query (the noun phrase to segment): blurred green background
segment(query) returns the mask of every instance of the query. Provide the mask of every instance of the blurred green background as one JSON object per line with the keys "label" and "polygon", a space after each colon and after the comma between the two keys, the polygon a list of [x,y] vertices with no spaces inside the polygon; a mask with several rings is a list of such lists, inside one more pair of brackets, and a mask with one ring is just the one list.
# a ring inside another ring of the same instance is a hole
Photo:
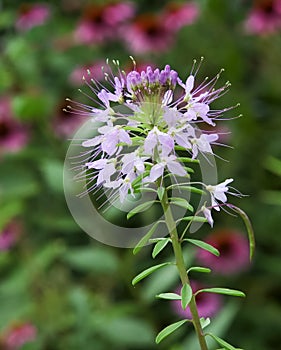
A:
{"label": "blurred green background", "polygon": [[[220,81],[230,80],[232,84],[230,92],[218,101],[216,107],[242,104],[228,116],[243,114],[243,117],[219,124],[222,130],[232,131],[225,142],[235,148],[216,148],[215,152],[230,162],[218,160],[219,178],[234,177],[234,186],[249,196],[233,202],[247,212],[252,221],[256,236],[257,250],[252,266],[236,274],[208,276],[206,284],[239,288],[247,293],[246,300],[223,299],[224,307],[215,315],[213,325],[217,333],[235,345],[247,350],[277,350],[281,342],[281,271],[280,267],[281,149],[280,85],[281,67],[281,9],[271,1],[242,1],[209,0],[193,1],[196,10],[189,22],[176,29],[163,27],[163,14],[172,11],[171,1],[141,0],[130,3],[128,15],[123,9],[111,14],[107,23],[101,15],[106,7],[118,2],[82,0],[54,0],[46,2],[2,0],[0,4],[0,275],[0,349],[57,350],[73,349],[116,350],[154,349],[171,350],[197,349],[191,327],[183,328],[159,345],[155,345],[154,337],[163,327],[179,318],[169,303],[155,300],[154,295],[177,287],[179,282],[169,270],[160,272],[135,288],[131,287],[131,280],[139,271],[153,264],[150,247],[144,248],[139,255],[133,256],[132,251],[103,245],[92,239],[79,228],[69,212],[64,198],[62,174],[65,156],[72,134],[84,119],[63,112],[66,97],[83,101],[82,95],[78,91],[87,67],[99,67],[106,58],[119,60],[123,68],[132,66],[128,55],[133,55],[138,63],[162,67],[168,63],[185,79],[189,73],[194,58],[206,57],[198,74],[202,79],[206,76],[212,77],[223,67],[225,71]],[[245,231],[239,219],[222,214],[216,216],[215,230],[223,229]],[[270,28],[249,29],[249,16],[254,11],[264,11],[263,21],[271,23]],[[124,33],[135,34],[134,43],[140,41],[136,28],[142,33],[150,46],[132,45]],[[85,21],[96,22],[98,35],[81,29]],[[193,263],[195,252],[189,248],[186,252],[188,262]],[[212,230],[206,226],[199,235],[206,237]],[[186,5],[186,1],[177,1],[178,6]]]}

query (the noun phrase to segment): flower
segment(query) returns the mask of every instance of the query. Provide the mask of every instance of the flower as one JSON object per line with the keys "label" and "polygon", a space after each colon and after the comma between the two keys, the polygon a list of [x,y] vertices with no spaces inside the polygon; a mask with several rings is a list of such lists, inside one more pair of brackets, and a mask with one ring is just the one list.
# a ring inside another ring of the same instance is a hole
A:
{"label": "flower", "polygon": [[174,42],[174,36],[172,31],[164,26],[164,22],[160,16],[152,13],[148,13],[146,14],[142,14],[136,17],[133,22],[126,25],[121,29],[120,35],[125,41],[131,52],[138,54],[143,54],[149,52],[162,52],[168,50]]}
{"label": "flower", "polygon": [[135,7],[133,3],[129,2],[118,2],[116,3],[111,3],[100,5],[89,5],[85,7],[84,13],[82,18],[78,24],[76,29],[74,33],[74,37],[77,43],[84,44],[102,43],[105,40],[112,39],[119,36],[119,25],[131,18],[134,14],[135,10],[134,9]]}
{"label": "flower", "polygon": [[164,26],[167,29],[175,32],[179,30],[184,26],[193,24],[197,20],[200,10],[198,4],[194,2],[178,3],[173,2],[169,2],[164,10],[162,17],[163,18]]}
{"label": "flower", "polygon": [[13,220],[6,224],[0,233],[0,251],[4,251],[8,250],[13,246],[14,246],[18,239],[21,233],[21,228],[20,224],[17,221]]}
{"label": "flower", "polygon": [[250,11],[246,20],[244,24],[245,30],[247,33],[260,35],[265,34],[270,34],[275,32],[281,28],[281,0],[255,0],[254,5]]}
{"label": "flower", "polygon": [[[202,292],[202,293],[197,294],[195,298],[199,315],[201,317],[207,318],[208,317],[212,317],[216,315],[220,309],[222,304],[222,296],[218,294],[210,293],[206,293]],[[175,313],[182,317],[191,319],[192,317],[189,306],[184,310],[182,309],[181,300],[172,300],[172,307]],[[199,281],[191,280],[191,286],[194,293],[199,290],[205,288]],[[176,294],[180,294],[181,287],[178,287],[175,292]]]}
{"label": "flower", "polygon": [[35,340],[37,335],[37,330],[35,326],[32,324],[27,322],[25,323],[20,323],[12,325],[5,332],[3,336],[3,341],[2,341],[4,349],[5,350],[16,350],[20,349],[27,343],[31,342]]}
{"label": "flower", "polygon": [[28,140],[28,135],[27,128],[21,123],[14,118],[11,107],[11,101],[9,97],[2,97],[0,100],[0,153],[5,152],[3,153],[12,152],[16,152],[22,149],[26,144]]}
{"label": "flower", "polygon": [[16,21],[16,26],[17,30],[22,31],[27,31],[34,27],[42,25],[49,19],[50,15],[50,9],[48,5],[46,4],[42,4],[38,3],[32,4],[25,3],[20,6],[19,11],[18,17]]}
{"label": "flower", "polygon": [[[185,165],[178,158],[177,149],[180,147],[191,155],[193,159],[197,158],[199,152],[203,154],[213,154],[212,145],[218,138],[218,134],[209,132],[205,133],[197,128],[195,122],[205,123],[209,126],[214,126],[214,121],[219,119],[225,110],[212,110],[209,104],[222,95],[229,83],[217,89],[213,88],[217,77],[194,88],[195,75],[190,74],[185,83],[178,77],[178,73],[167,64],[162,70],[148,66],[145,70],[138,71],[134,62],[135,69],[127,73],[120,69],[118,61],[113,61],[117,69],[116,75],[108,64],[104,72],[106,84],[102,84],[94,79],[85,82],[94,94],[93,99],[93,106],[70,101],[73,106],[69,106],[69,111],[89,117],[96,125],[95,130],[99,134],[82,142],[82,146],[87,149],[84,154],[88,159],[82,165],[81,173],[86,174],[86,178],[96,184],[91,186],[91,190],[101,186],[118,194],[122,203],[128,194],[134,195],[135,183],[139,186],[149,186],[157,181],[163,181],[165,175],[190,179]],[[216,186],[202,184],[210,192],[213,204],[217,205],[217,200],[225,202],[225,194],[229,180]],[[174,92],[176,88],[180,90],[179,97],[174,100]],[[209,209],[205,208],[205,213],[212,224]]]}
{"label": "flower", "polygon": [[226,179],[225,181],[219,184],[215,185],[206,185],[205,187],[207,191],[209,191],[211,198],[212,205],[215,210],[219,211],[220,209],[218,200],[223,203],[226,203],[227,199],[226,194],[227,193],[229,188],[226,186],[234,180],[232,179]]}
{"label": "flower", "polygon": [[213,227],[214,221],[211,214],[211,210],[204,205],[201,208],[201,212],[202,210],[203,214],[207,220],[211,227]]}
{"label": "flower", "polygon": [[203,249],[199,249],[197,253],[197,261],[201,264],[210,268],[218,274],[225,275],[231,274],[238,273],[243,270],[249,266],[249,260],[248,243],[246,238],[239,232],[235,230],[231,229],[221,229],[211,233],[208,237],[207,235],[205,242],[210,244],[219,250],[221,256],[217,257]]}

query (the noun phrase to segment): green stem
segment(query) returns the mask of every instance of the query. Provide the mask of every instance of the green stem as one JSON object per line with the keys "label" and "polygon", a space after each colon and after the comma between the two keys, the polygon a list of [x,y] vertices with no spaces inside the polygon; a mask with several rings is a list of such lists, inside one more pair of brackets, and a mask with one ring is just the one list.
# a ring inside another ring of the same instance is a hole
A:
{"label": "green stem", "polygon": [[[164,213],[166,224],[169,231],[175,256],[176,263],[182,284],[186,284],[191,285],[187,274],[181,246],[179,239],[175,220],[174,220],[172,212],[169,204],[168,199],[167,191],[165,190],[161,203]],[[197,335],[201,350],[208,350],[207,344],[203,332],[201,325],[197,307],[194,294],[189,305],[190,311],[192,315],[192,319],[195,330]]]}

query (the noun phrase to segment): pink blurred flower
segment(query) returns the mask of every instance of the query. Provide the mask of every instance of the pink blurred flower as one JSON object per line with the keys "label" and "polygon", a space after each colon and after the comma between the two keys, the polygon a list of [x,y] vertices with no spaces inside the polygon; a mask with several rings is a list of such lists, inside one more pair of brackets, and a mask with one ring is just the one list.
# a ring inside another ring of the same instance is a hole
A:
{"label": "pink blurred flower", "polygon": [[[83,75],[87,81],[90,82],[91,78],[93,78],[98,81],[103,80],[104,78],[104,72],[103,74],[102,68],[105,64],[106,63],[102,60],[98,61],[97,61],[92,64],[82,66],[78,66],[74,69],[69,78],[70,82],[75,86],[79,86],[84,83],[83,82]],[[89,70],[91,74],[89,76],[88,71]]]}
{"label": "pink blurred flower", "polygon": [[193,24],[197,19],[199,15],[199,8],[198,4],[194,2],[178,3],[170,2],[166,7],[162,16],[163,20],[164,27],[172,31],[176,31],[180,30],[184,26]]}
{"label": "pink blurred flower", "polygon": [[35,340],[37,335],[37,330],[33,324],[29,323],[22,323],[20,324],[16,324],[11,326],[5,333],[3,339],[2,343],[3,341],[4,350],[16,350],[21,349],[22,346],[29,342],[31,342]]}
{"label": "pink blurred flower", "polygon": [[167,29],[164,25],[163,21],[161,17],[153,14],[147,13],[149,14],[144,14],[137,17],[134,22],[126,26],[121,29],[121,36],[125,41],[130,49],[133,53],[138,54],[150,52],[162,52],[168,50],[173,42],[174,38],[172,31]]}
{"label": "pink blurred flower", "polygon": [[122,2],[118,3],[111,3],[103,5],[90,5],[86,7],[84,13],[83,17],[79,23],[74,33],[74,37],[77,42],[81,44],[86,44],[101,43],[106,40],[114,38],[118,36],[119,30],[118,26],[125,21],[132,17],[134,13],[134,5],[129,2]]}
{"label": "pink blurred flower", "polygon": [[49,19],[50,15],[50,10],[49,5],[45,4],[35,3],[36,4],[31,4],[25,3],[27,4],[22,4],[19,9],[19,12],[18,17],[16,21],[16,28],[20,31],[27,31],[34,27],[42,25]]}
{"label": "pink blurred flower", "polygon": [[73,110],[72,109],[72,113],[67,112],[64,108],[65,106],[65,102],[58,106],[57,111],[54,118],[52,122],[52,126],[57,136],[60,137],[66,138],[72,136],[82,124],[85,120],[85,119],[82,115],[77,113]]}
{"label": "pink blurred flower", "polygon": [[[198,308],[199,317],[205,317],[203,318],[211,317],[215,316],[221,308],[222,302],[222,296],[217,294],[211,293],[202,293],[197,294],[196,299],[197,308]],[[172,300],[172,307],[175,313],[176,313],[181,317],[188,318],[192,318],[192,316],[189,307],[183,310],[181,304],[181,300]],[[191,286],[194,294],[197,290],[205,288],[205,286],[202,286],[201,283],[193,280],[191,282]],[[174,293],[180,294],[180,286]]]}
{"label": "pink blurred flower", "polygon": [[22,230],[21,225],[16,221],[14,220],[10,222],[5,226],[4,227],[0,233],[0,251],[5,251],[10,249],[17,241],[20,235]]}
{"label": "pink blurred flower", "polygon": [[14,152],[18,151],[24,147],[28,140],[28,136],[27,129],[18,121],[14,117],[11,110],[11,103],[9,97],[4,97],[0,99],[0,153],[5,152],[3,153],[10,152]]}
{"label": "pink blurred flower", "polygon": [[103,16],[104,20],[108,25],[115,26],[133,17],[135,13],[135,6],[136,5],[131,2],[121,2],[117,3],[110,3],[105,7]]}
{"label": "pink blurred flower", "polygon": [[245,29],[247,33],[260,35],[263,34],[268,34],[273,33],[277,31],[281,28],[281,0],[256,0],[254,5],[249,14],[244,24]]}
{"label": "pink blurred flower", "polygon": [[215,272],[222,275],[226,275],[238,273],[249,266],[249,253],[248,242],[246,238],[240,233],[231,229],[222,229],[214,232],[207,237],[205,241],[213,246],[219,250],[220,256],[218,257],[202,249],[198,250],[197,255],[197,261],[205,266],[209,267]]}

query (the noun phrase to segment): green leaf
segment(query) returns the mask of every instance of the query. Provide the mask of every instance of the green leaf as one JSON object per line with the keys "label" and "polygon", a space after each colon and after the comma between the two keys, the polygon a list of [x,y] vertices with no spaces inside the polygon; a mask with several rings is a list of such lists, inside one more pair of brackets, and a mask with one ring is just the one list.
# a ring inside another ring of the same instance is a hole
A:
{"label": "green leaf", "polygon": [[187,216],[182,218],[181,218],[177,220],[177,222],[182,221],[186,221],[201,222],[207,222],[207,219],[205,217],[197,216]]}
{"label": "green leaf", "polygon": [[[198,159],[194,159],[186,157],[178,157],[178,160],[182,162],[198,163],[199,163],[199,160]],[[175,149],[182,150],[186,151],[187,150],[183,148],[185,147],[180,146],[177,146],[176,144]]]}
{"label": "green leaf", "polygon": [[204,190],[191,186],[186,186],[176,185],[179,189],[180,190],[186,190],[186,191],[195,193],[200,194],[202,195],[206,193]]}
{"label": "green leaf", "polygon": [[206,318],[206,319],[203,317],[201,317],[200,320],[200,322],[202,329],[206,328],[211,322],[210,318]]}
{"label": "green leaf", "polygon": [[161,186],[162,187],[160,187],[157,189],[157,193],[159,198],[159,200],[163,200],[162,199],[165,192],[165,188]]}
{"label": "green leaf", "polygon": [[200,240],[192,239],[184,239],[184,241],[187,241],[211,253],[216,256],[219,256],[220,254],[218,250],[216,248],[209,244]]}
{"label": "green leaf", "polygon": [[254,254],[255,248],[255,240],[253,228],[250,220],[245,212],[239,208],[233,205],[229,205],[229,207],[233,209],[236,213],[238,213],[244,222],[245,225],[247,230],[250,248],[250,260],[252,260]]}
{"label": "green leaf", "polygon": [[172,196],[170,203],[171,204],[179,206],[184,208],[185,209],[191,211],[192,213],[194,209],[193,209],[192,205],[190,205],[188,201],[183,198],[173,197]]}
{"label": "green leaf", "polygon": [[196,295],[202,292],[206,292],[220,294],[235,296],[240,297],[244,297],[246,296],[245,293],[244,293],[240,291],[226,288],[207,288],[199,290],[195,293]]}
{"label": "green leaf", "polygon": [[154,247],[152,254],[152,257],[155,258],[166,246],[171,240],[170,238],[165,238],[165,239],[158,241]]}
{"label": "green leaf", "polygon": [[188,273],[192,271],[204,273],[210,273],[211,271],[211,269],[203,267],[192,267],[188,269],[187,272]]}
{"label": "green leaf", "polygon": [[184,284],[181,290],[181,296],[182,300],[181,305],[182,305],[182,309],[185,310],[190,302],[192,297],[192,290],[189,284]]}
{"label": "green leaf", "polygon": [[132,284],[133,286],[143,279],[151,274],[157,270],[165,266],[170,265],[173,263],[167,262],[165,263],[159,264],[151,267],[145,270],[139,274],[132,280]]}
{"label": "green leaf", "polygon": [[156,337],[156,343],[159,344],[162,340],[168,336],[180,327],[185,323],[188,321],[186,320],[182,320],[168,326],[161,331]]}
{"label": "green leaf", "polygon": [[211,333],[207,333],[205,334],[210,336],[215,340],[216,340],[218,344],[224,347],[224,349],[229,350],[237,350],[237,349],[219,337]]}
{"label": "green leaf", "polygon": [[156,298],[171,300],[181,300],[182,297],[180,297],[182,296],[175,293],[162,293],[157,295],[156,294]]}
{"label": "green leaf", "polygon": [[143,203],[132,209],[127,215],[127,219],[129,219],[135,215],[150,208],[155,202],[156,201],[150,201]]}
{"label": "green leaf", "polygon": [[143,238],[138,242],[133,251],[133,253],[134,255],[138,253],[149,240],[151,236],[152,236],[155,231],[157,227],[160,222],[161,221],[159,221],[154,224]]}

